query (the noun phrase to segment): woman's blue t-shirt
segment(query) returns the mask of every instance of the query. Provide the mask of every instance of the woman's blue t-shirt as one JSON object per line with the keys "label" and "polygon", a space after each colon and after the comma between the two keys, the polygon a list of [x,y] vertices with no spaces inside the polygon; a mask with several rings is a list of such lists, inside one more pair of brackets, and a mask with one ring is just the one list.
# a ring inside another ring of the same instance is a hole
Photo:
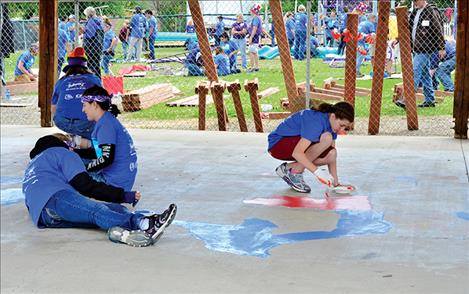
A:
{"label": "woman's blue t-shirt", "polygon": [[[109,52],[106,50],[108,50],[112,43],[112,41],[116,36],[114,32],[111,29],[106,32],[105,32],[104,36],[103,47],[103,52]],[[112,48],[112,52],[114,52],[115,48]]]}
{"label": "woman's blue t-shirt", "polygon": [[307,110],[303,110],[295,113],[286,119],[272,132],[268,135],[268,150],[269,150],[284,137],[300,136],[314,143],[320,142],[320,137],[323,133],[328,132],[332,134],[334,141],[337,137],[337,134],[332,131],[329,119],[328,113],[325,113],[309,109]]}
{"label": "woman's blue t-shirt", "polygon": [[19,76],[23,74],[19,68],[18,66],[20,62],[23,62],[23,66],[26,70],[30,70],[33,65],[35,61],[35,57],[32,55],[30,51],[24,51],[20,56],[17,61],[15,70],[14,72],[15,76]]}
{"label": "woman's blue t-shirt", "polygon": [[61,147],[53,147],[45,150],[33,158],[28,165],[25,171],[22,188],[25,198],[25,203],[34,224],[38,225],[40,215],[44,207],[50,198],[57,192],[66,189],[75,190],[69,183],[76,175],[86,171],[82,161],[76,153],[72,152],[65,148]]}
{"label": "woman's blue t-shirt", "polygon": [[131,191],[136,177],[137,169],[137,156],[133,141],[125,127],[109,112],[105,112],[103,116],[98,121],[95,126],[92,136],[92,143],[98,157],[101,156],[102,152],[99,145],[104,144],[115,144],[115,153],[114,162],[109,166],[105,167],[102,171],[107,183],[115,186],[124,188],[127,191]]}
{"label": "woman's blue t-shirt", "polygon": [[52,98],[52,105],[56,105],[56,115],[71,119],[87,120],[86,114],[82,111],[83,105],[81,101],[81,97],[84,91],[89,88],[96,85],[98,86],[102,86],[101,79],[95,75],[90,73],[91,74],[87,74],[66,76],[58,80],[55,86]]}
{"label": "woman's blue t-shirt", "polygon": [[224,54],[217,54],[214,58],[214,62],[217,66],[217,73],[220,75],[226,75],[230,74],[230,69],[228,57]]}

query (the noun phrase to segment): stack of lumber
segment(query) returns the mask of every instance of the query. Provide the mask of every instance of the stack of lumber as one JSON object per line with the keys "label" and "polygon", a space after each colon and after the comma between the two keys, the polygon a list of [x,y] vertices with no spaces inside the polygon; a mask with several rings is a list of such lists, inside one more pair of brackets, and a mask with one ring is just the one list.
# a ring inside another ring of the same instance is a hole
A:
{"label": "stack of lumber", "polygon": [[122,96],[122,104],[124,111],[128,112],[137,111],[148,108],[156,104],[168,101],[174,97],[173,90],[173,86],[170,84],[164,83],[166,84],[156,84],[152,85],[139,89],[128,92]]}

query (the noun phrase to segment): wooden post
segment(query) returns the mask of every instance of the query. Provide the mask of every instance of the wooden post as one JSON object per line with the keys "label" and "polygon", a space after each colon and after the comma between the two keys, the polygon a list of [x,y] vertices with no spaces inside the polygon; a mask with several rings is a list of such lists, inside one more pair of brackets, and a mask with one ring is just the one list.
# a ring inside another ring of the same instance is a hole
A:
{"label": "wooden post", "polygon": [[57,79],[57,39],[58,27],[57,23],[58,17],[57,13],[58,7],[58,0],[39,0],[39,73],[38,82],[39,86],[38,91],[39,105],[41,113],[41,127],[52,127],[51,110],[51,99],[55,83]]}
{"label": "wooden post", "polygon": [[375,48],[372,85],[368,132],[371,135],[375,135],[379,133],[380,119],[381,106],[384,76],[384,71],[386,59],[387,40],[390,9],[390,4],[389,0],[381,0],[378,5],[378,21],[375,44]]}
{"label": "wooden post", "polygon": [[196,89],[195,87],[195,93],[198,94],[198,109],[199,113],[198,128],[200,130],[205,130],[206,128],[206,97],[208,93],[208,87],[206,83],[198,81]]}
{"label": "wooden post", "polygon": [[221,83],[217,82],[211,82],[210,88],[211,88],[212,95],[216,109],[217,113],[218,122],[219,130],[221,131],[225,131],[227,130],[226,125],[227,121],[226,116],[227,118],[226,110],[224,104],[224,99],[223,94],[225,87],[225,85]]}
{"label": "wooden post", "polygon": [[460,139],[468,139],[468,124],[469,102],[469,50],[466,48],[469,48],[469,1],[460,0],[462,1],[458,1],[457,19],[456,68],[455,87],[454,98],[453,115],[455,119],[455,132],[454,137]]}
{"label": "wooden post", "polygon": [[356,37],[358,33],[358,13],[347,13],[347,29],[352,37],[346,44],[346,51],[345,74],[345,85],[344,99],[355,107],[356,74],[357,54],[357,44]]}
{"label": "wooden post", "polygon": [[398,32],[400,51],[403,80],[404,92],[404,96],[406,108],[407,122],[408,130],[418,130],[418,119],[416,105],[416,99],[414,85],[414,81],[412,57],[411,38],[410,34],[407,7],[401,6],[396,8],[396,12],[398,28]]}
{"label": "wooden post", "polygon": [[239,80],[234,81],[236,82],[230,83],[227,87],[228,91],[232,94],[234,104],[239,124],[241,132],[246,132],[248,131],[245,117],[244,112],[242,107],[242,103],[240,97],[239,91],[241,88],[239,81]]}
{"label": "wooden post", "polygon": [[258,80],[256,79],[252,81],[245,80],[244,87],[247,92],[249,92],[251,104],[253,115],[255,126],[256,132],[263,132],[262,118],[261,120],[259,105],[257,96],[258,84]]}
{"label": "wooden post", "polygon": [[271,9],[272,17],[272,22],[275,28],[275,34],[280,54],[281,63],[282,67],[283,75],[288,97],[290,102],[289,110],[292,112],[296,112],[301,110],[305,108],[305,101],[298,96],[292,62],[290,50],[286,33],[281,4],[282,1],[276,0],[269,0],[269,4]]}
{"label": "wooden post", "polygon": [[204,22],[203,17],[198,0],[188,0],[190,10],[196,31],[196,33],[201,52],[203,62],[206,72],[207,77],[210,82],[218,81],[217,73],[213,59]]}

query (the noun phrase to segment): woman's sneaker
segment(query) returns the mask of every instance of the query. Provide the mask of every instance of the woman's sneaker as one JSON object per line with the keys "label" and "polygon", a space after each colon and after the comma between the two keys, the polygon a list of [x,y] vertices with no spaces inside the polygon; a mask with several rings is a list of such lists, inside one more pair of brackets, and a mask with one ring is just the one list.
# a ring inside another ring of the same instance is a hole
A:
{"label": "woman's sneaker", "polygon": [[295,174],[290,172],[290,171],[287,167],[287,163],[285,162],[276,168],[276,173],[292,188],[296,191],[302,193],[308,193],[312,190],[311,189],[305,182],[303,178],[303,174],[301,173]]}
{"label": "woman's sneaker", "polygon": [[127,230],[123,228],[115,226],[109,229],[107,233],[108,238],[113,242],[126,244],[130,246],[137,247],[146,247],[151,245],[155,243],[155,241],[145,231],[141,230]]}

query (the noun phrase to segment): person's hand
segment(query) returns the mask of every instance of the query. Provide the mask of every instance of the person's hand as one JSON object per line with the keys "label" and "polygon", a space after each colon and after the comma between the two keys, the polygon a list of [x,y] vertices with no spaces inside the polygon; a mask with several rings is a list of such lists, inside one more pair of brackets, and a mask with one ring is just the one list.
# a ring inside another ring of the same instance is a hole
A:
{"label": "person's hand", "polygon": [[138,201],[141,199],[141,192],[137,191],[135,193],[135,200]]}
{"label": "person's hand", "polygon": [[446,54],[446,51],[444,50],[439,50],[438,53],[440,60],[445,58]]}
{"label": "person's hand", "polygon": [[321,183],[329,187],[331,187],[334,182],[334,180],[333,178],[328,171],[317,168],[315,172],[313,173]]}

